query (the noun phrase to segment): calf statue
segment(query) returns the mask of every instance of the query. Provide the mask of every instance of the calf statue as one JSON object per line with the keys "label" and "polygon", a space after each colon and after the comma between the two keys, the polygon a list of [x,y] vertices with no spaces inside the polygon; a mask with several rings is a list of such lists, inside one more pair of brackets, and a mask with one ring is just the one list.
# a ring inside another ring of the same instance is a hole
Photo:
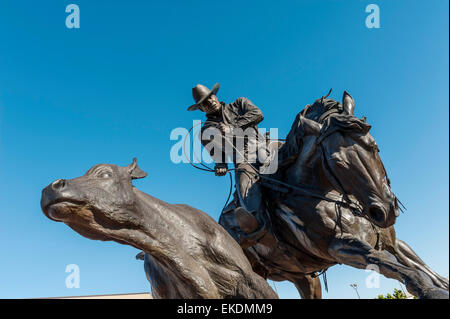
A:
{"label": "calf statue", "polygon": [[133,179],[144,178],[147,174],[138,167],[135,158],[132,163],[125,167],[107,164],[99,164],[89,169],[85,175],[70,180],[58,179],[45,188],[42,193],[41,206],[45,215],[52,220],[64,223],[83,236],[91,239],[116,242],[132,246],[145,252],[147,274],[152,287],[153,298],[279,298],[262,277],[255,273],[239,245],[223,228],[204,212],[184,204],[170,204],[139,191],[132,184]]}

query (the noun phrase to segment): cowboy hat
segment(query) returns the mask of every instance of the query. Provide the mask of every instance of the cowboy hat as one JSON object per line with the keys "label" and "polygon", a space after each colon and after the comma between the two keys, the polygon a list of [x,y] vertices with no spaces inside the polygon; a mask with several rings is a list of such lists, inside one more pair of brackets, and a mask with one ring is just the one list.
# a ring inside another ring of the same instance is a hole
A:
{"label": "cowboy hat", "polygon": [[217,83],[213,86],[212,90],[209,90],[206,86],[199,84],[196,85],[192,90],[193,98],[196,103],[190,106],[187,110],[189,111],[193,111],[199,109],[200,104],[205,100],[212,94],[216,95],[221,85]]}

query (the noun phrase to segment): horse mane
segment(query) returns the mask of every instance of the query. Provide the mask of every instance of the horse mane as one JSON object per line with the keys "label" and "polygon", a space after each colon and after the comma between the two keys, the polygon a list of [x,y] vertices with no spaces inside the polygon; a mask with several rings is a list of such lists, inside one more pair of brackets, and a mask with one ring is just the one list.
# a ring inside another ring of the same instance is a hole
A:
{"label": "horse mane", "polygon": [[331,92],[331,89],[328,94],[317,99],[311,104],[306,105],[304,109],[298,113],[286,138],[286,141],[279,150],[279,168],[285,169],[294,161],[301,150],[303,146],[303,138],[311,133],[310,127],[315,126],[314,123],[304,121],[304,119],[310,120],[322,126],[320,130],[319,141],[336,130],[347,131],[354,131],[365,134],[369,131],[371,126],[367,124],[365,118],[359,119],[353,115],[347,114],[343,111],[343,107],[341,103],[331,98],[327,98]]}
{"label": "horse mane", "polygon": [[370,125],[366,123],[365,117],[359,119],[353,115],[343,113],[343,107],[341,103],[328,97],[332,90],[331,88],[328,94],[318,99],[312,104],[306,105],[304,109],[299,114],[296,119],[297,120],[300,115],[308,119],[324,125],[322,132],[322,134],[329,129],[334,126],[340,127],[341,129],[348,130],[355,130],[366,133],[370,130]]}
{"label": "horse mane", "polygon": [[283,169],[287,168],[295,159],[299,153],[302,147],[302,140],[304,136],[308,135],[305,128],[305,124],[302,118],[305,118],[313,121],[319,124],[322,124],[324,119],[322,116],[334,112],[342,112],[342,104],[335,100],[330,98],[327,98],[331,92],[331,89],[328,94],[317,99],[311,104],[306,105],[304,109],[298,113],[286,138],[286,141],[279,150],[279,167]]}
{"label": "horse mane", "polygon": [[312,104],[306,105],[304,109],[300,113],[301,115],[308,119],[315,121],[315,122],[322,123],[321,118],[323,114],[329,111],[334,109],[339,112],[343,111],[342,110],[342,104],[336,100],[329,98],[322,97],[318,99]]}

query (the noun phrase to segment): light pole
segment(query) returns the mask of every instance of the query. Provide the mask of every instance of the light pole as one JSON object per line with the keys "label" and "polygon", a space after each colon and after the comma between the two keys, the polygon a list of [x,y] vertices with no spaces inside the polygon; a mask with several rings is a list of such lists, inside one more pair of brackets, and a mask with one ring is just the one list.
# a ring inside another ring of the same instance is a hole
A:
{"label": "light pole", "polygon": [[360,298],[360,296],[357,289],[357,285],[355,282],[354,284],[350,284],[350,288],[351,287],[355,290],[359,300]]}

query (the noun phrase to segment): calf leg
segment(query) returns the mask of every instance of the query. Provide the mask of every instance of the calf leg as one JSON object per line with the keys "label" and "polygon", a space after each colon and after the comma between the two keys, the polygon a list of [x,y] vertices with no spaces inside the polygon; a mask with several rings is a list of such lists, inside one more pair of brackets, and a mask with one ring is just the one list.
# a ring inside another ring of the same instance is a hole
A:
{"label": "calf leg", "polygon": [[376,265],[380,273],[389,278],[395,279],[403,283],[410,293],[421,298],[427,298],[437,299],[439,298],[448,299],[449,295],[447,291],[434,285],[432,279],[422,271],[415,268],[406,266],[400,263],[394,255],[385,250],[377,251],[368,244],[351,236],[337,238],[329,245],[329,254],[335,258],[337,262],[361,269],[366,269],[368,265]]}

